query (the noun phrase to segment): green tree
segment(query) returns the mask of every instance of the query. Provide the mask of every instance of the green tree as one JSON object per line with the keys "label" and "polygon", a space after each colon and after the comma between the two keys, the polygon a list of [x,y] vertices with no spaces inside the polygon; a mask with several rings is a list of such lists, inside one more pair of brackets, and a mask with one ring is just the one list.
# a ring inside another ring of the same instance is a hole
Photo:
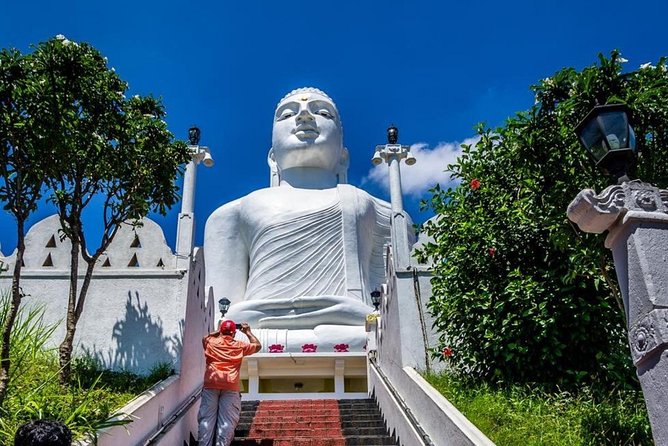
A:
{"label": "green tree", "polygon": [[[165,111],[160,101],[152,97],[135,96],[126,100],[127,84],[108,66],[105,58],[89,44],[72,42],[61,35],[35,46],[34,51],[24,57],[33,68],[31,82],[43,86],[43,95],[30,99],[45,106],[43,136],[48,142],[51,155],[56,161],[44,167],[44,181],[52,193],[50,200],[55,204],[61,223],[63,236],[71,240],[70,284],[66,322],[66,334],[59,348],[61,384],[69,383],[71,355],[77,323],[82,313],[96,263],[113,240],[121,224],[135,224],[151,210],[163,213],[178,201],[178,190],[174,180],[191,156],[185,142],[174,140],[164,121]],[[102,236],[98,243],[89,243],[85,233],[82,218],[86,209],[94,199],[102,204],[101,218]],[[84,261],[84,278],[79,281],[80,259]],[[26,91],[29,97],[33,91]]]}
{"label": "green tree", "polygon": [[668,149],[668,76],[664,58],[655,67],[648,65],[629,73],[622,73],[623,60],[615,50],[610,57],[599,56],[599,63],[579,71],[567,68],[531,87],[536,94],[536,105],[512,117],[501,127],[493,130],[478,126],[479,142],[464,147],[461,157],[447,169],[460,184],[445,191],[436,187],[426,204],[438,215],[423,228],[434,240],[420,253],[434,260],[433,296],[430,307],[441,335],[441,348],[450,347],[454,353],[448,359],[456,372],[495,382],[535,382],[565,384],[586,380],[628,382],[632,377],[622,309],[611,256],[599,237],[579,231],[566,217],[566,207],[579,191],[587,186],[599,191],[610,183],[580,147],[572,130],[595,104],[627,103],[632,111],[632,120],[638,140],[638,160],[630,175],[663,187],[668,184],[668,165],[665,161]]}
{"label": "green tree", "polygon": [[[15,218],[17,225],[17,253],[12,275],[11,299],[8,310],[3,319],[0,355],[0,407],[5,398],[10,377],[10,339],[23,295],[20,285],[20,280],[25,244],[26,222],[31,213],[35,210],[42,195],[44,182],[44,169],[52,159],[51,148],[46,137],[50,130],[45,121],[46,103],[45,88],[35,76],[35,67],[17,51],[2,49],[0,53],[0,201],[5,203],[3,208]],[[4,269],[4,265],[0,265],[0,269]]]}

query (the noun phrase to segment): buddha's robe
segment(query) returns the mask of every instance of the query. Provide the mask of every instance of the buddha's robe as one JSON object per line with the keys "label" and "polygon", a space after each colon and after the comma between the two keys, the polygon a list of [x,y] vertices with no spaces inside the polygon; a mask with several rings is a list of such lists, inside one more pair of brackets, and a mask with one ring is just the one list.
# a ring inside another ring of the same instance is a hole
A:
{"label": "buddha's robe", "polygon": [[[390,241],[390,205],[349,184],[327,189],[297,189],[281,187],[262,189],[218,209],[207,221],[205,240],[206,283],[216,300],[227,296],[233,303],[227,316],[233,320],[248,321],[252,327],[306,331],[321,326],[364,326],[364,316],[373,310],[370,304],[370,292],[384,281],[384,261],[385,247]],[[234,266],[228,262],[242,262]]]}

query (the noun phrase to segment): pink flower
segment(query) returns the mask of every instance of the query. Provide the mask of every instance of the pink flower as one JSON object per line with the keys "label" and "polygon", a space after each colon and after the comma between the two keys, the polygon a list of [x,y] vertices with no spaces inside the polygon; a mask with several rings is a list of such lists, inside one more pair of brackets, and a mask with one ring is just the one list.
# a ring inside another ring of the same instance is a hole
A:
{"label": "pink flower", "polygon": [[442,355],[446,358],[450,358],[453,354],[453,352],[451,348],[449,347],[445,347],[442,351]]}
{"label": "pink flower", "polygon": [[496,248],[494,247],[489,247],[488,250],[489,255],[493,258],[494,257],[496,252]]}
{"label": "pink flower", "polygon": [[334,348],[335,352],[349,352],[349,346],[350,345],[346,344],[341,343],[343,344],[338,344],[334,345]]}
{"label": "pink flower", "polygon": [[475,178],[470,181],[470,185],[471,189],[476,190],[480,188],[481,184],[481,182],[476,178]]}
{"label": "pink flower", "polygon": [[303,345],[302,346],[302,352],[309,353],[311,353],[316,352],[317,348],[317,345],[313,344],[305,344]]}
{"label": "pink flower", "polygon": [[284,351],[284,346],[280,344],[273,344],[268,347],[269,354],[270,353],[283,353]]}

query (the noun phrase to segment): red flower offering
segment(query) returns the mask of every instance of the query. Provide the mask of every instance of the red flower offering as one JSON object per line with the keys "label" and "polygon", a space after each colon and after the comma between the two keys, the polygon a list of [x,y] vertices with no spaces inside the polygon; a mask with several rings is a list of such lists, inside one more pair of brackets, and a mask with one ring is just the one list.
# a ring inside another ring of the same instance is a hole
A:
{"label": "red flower offering", "polygon": [[316,352],[317,348],[317,345],[313,344],[305,344],[303,345],[302,346],[302,352],[307,353],[311,353]]}
{"label": "red flower offering", "polygon": [[481,182],[476,178],[475,178],[470,181],[470,186],[472,190],[476,190],[480,188],[481,184]]}
{"label": "red flower offering", "polygon": [[494,257],[496,252],[496,248],[495,247],[491,247],[487,249],[490,256],[491,257],[493,258]]}
{"label": "red flower offering", "polygon": [[343,344],[338,344],[334,345],[334,351],[337,352],[349,352],[349,346],[350,345],[346,344],[341,343]]}
{"label": "red flower offering", "polygon": [[284,346],[280,344],[271,344],[268,349],[269,353],[283,353],[284,351]]}
{"label": "red flower offering", "polygon": [[442,351],[442,355],[446,358],[450,358],[453,354],[453,352],[451,348],[449,347],[445,347]]}

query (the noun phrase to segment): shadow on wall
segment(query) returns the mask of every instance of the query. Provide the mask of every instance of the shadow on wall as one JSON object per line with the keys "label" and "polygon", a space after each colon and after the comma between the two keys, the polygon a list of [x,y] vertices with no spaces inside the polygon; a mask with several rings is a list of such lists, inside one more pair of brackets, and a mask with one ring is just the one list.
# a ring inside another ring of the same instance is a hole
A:
{"label": "shadow on wall", "polygon": [[114,324],[112,338],[116,344],[116,349],[110,349],[105,353],[93,347],[81,346],[84,354],[98,359],[106,367],[116,370],[129,370],[141,373],[149,372],[157,363],[170,363],[174,366],[181,355],[184,326],[184,320],[179,320],[179,335],[164,336],[163,324],[160,318],[154,319],[149,310],[147,301],[142,303],[138,292],[134,291],[135,299],[132,298],[132,291],[128,291],[128,296],[125,307],[125,317]]}

